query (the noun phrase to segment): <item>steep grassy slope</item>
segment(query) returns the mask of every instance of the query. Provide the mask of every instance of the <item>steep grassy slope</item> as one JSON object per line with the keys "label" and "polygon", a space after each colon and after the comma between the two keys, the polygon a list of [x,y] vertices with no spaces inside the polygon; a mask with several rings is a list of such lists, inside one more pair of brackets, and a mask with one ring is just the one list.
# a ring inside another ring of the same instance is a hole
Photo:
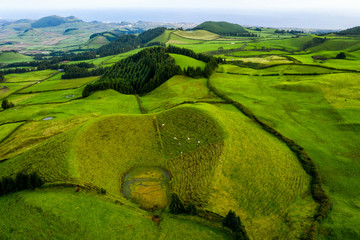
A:
{"label": "steep grassy slope", "polygon": [[[214,180],[212,184],[213,190],[210,200],[209,208],[213,211],[225,214],[227,208],[234,209],[241,217],[251,238],[256,239],[271,239],[275,237],[282,239],[293,239],[298,238],[310,223],[306,217],[314,213],[315,205],[309,194],[309,179],[296,158],[286,146],[263,131],[231,105],[223,105],[219,108],[204,104],[202,108],[208,111],[224,128],[226,139],[223,153],[220,158],[221,164],[217,165]],[[283,222],[285,217],[287,223]]]}
{"label": "steep grassy slope", "polygon": [[153,91],[141,97],[142,102],[143,106],[147,111],[152,112],[156,112],[165,110],[187,101],[215,101],[221,101],[221,99],[217,98],[206,86],[207,79],[203,78],[199,79],[194,79],[189,77],[177,75],[170,79]]}
{"label": "steep grassy slope", "polygon": [[193,68],[199,67],[203,70],[205,67],[205,62],[198,60],[197,60],[193,58],[178,54],[171,54],[169,55],[175,59],[175,63],[178,65],[183,69],[184,69],[190,66],[191,67],[195,67]]}
{"label": "steep grassy slope", "polygon": [[29,61],[33,60],[33,58],[29,56],[24,55],[19,53],[11,52],[0,52],[0,63],[7,64],[24,61]]}
{"label": "steep grassy slope", "polygon": [[325,220],[321,231],[323,239],[356,239],[359,235],[356,223],[360,221],[358,211],[358,202],[357,197],[360,191],[358,187],[359,157],[359,149],[357,144],[360,140],[358,134],[359,114],[357,98],[353,91],[357,91],[358,74],[345,74],[338,74],[315,76],[284,76],[266,77],[244,76],[225,74],[216,74],[212,77],[212,81],[217,87],[230,96],[248,107],[265,122],[302,145],[318,166],[329,194],[335,203],[329,218]]}
{"label": "steep grassy slope", "polygon": [[23,192],[10,195],[0,198],[0,213],[2,217],[0,220],[0,236],[13,239],[22,239],[25,231],[27,238],[36,239],[44,238],[61,239],[100,239],[98,238],[111,239],[119,238],[126,239],[137,239],[141,238],[150,239],[177,239],[181,236],[182,238],[189,239],[195,234],[198,236],[203,236],[207,239],[229,239],[222,231],[204,225],[200,223],[201,220],[196,218],[185,220],[175,216],[163,215],[161,224],[160,226],[151,220],[151,215],[143,210],[132,208],[122,205],[116,204],[112,201],[94,193],[85,191],[75,193],[73,188],[50,188],[52,187],[30,192]]}
{"label": "steep grassy slope", "polygon": [[[179,107],[156,114],[136,115],[112,115],[96,118],[92,115],[70,121],[64,116],[49,122],[41,122],[27,123],[0,147],[12,149],[12,146],[28,146],[30,150],[16,150],[23,154],[0,163],[2,177],[21,171],[28,172],[37,171],[42,178],[49,182],[67,182],[97,189],[107,189],[107,196],[112,197],[124,204],[122,208],[125,212],[138,211],[135,205],[122,196],[122,177],[135,166],[150,167],[163,167],[170,175],[170,191],[178,194],[185,203],[192,203],[225,216],[229,209],[235,210],[242,218],[251,237],[269,239],[276,236],[287,237],[299,237],[311,222],[305,219],[312,215],[315,205],[309,196],[309,179],[295,157],[287,147],[263,131],[232,107],[219,108],[208,104],[197,104],[193,107],[189,106]],[[95,221],[86,210],[75,215],[73,208],[78,200],[73,200],[76,193],[65,191],[59,193],[57,189],[46,192],[41,191],[19,196],[30,200],[26,208],[38,207],[47,212],[47,201],[54,198],[63,199],[61,204],[57,201],[50,212],[57,213],[57,219],[64,221],[63,225],[75,234],[79,234]],[[185,217],[182,224],[189,226],[187,231],[205,238],[218,237],[221,233],[191,222],[192,218]],[[26,140],[27,128],[39,133],[41,129],[50,138],[32,147],[27,143],[16,143],[20,136]],[[93,101],[91,105],[95,113],[95,103],[104,99],[109,103],[112,98],[119,95],[110,90],[94,94],[82,103]],[[169,234],[167,228],[181,223],[175,218],[164,215],[164,230],[160,230],[160,235]],[[50,221],[54,229],[58,229],[51,214],[41,217],[35,224],[42,229],[45,221]],[[20,222],[20,230],[29,228],[22,218],[15,214],[11,219]],[[101,204],[98,200],[91,198],[81,204]],[[171,235],[174,239],[182,234],[181,230],[175,230]],[[57,134],[61,126],[71,129],[62,134]],[[120,218],[108,224],[115,224],[125,218]],[[76,223],[77,228],[70,228],[70,222]],[[56,230],[54,234],[63,234],[63,230]],[[131,230],[122,231],[125,237]],[[24,208],[21,200],[17,208]],[[9,151],[5,156],[15,156]],[[89,231],[90,239],[95,232]],[[44,193],[48,200],[42,200]],[[105,202],[102,208],[108,209]],[[206,228],[209,233],[202,233]],[[42,234],[50,234],[45,230]],[[6,204],[7,198],[2,199]]]}

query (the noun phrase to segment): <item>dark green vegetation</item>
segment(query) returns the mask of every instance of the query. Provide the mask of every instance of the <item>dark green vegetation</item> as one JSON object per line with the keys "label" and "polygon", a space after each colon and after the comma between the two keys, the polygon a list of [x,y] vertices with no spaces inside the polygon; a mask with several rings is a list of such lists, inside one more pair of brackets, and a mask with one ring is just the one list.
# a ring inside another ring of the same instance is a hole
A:
{"label": "dark green vegetation", "polygon": [[0,180],[0,196],[4,195],[18,191],[27,190],[25,189],[30,189],[34,190],[35,188],[43,186],[43,182],[36,172],[30,174],[18,173],[14,179],[10,177],[5,177],[1,179]]}
{"label": "dark green vegetation", "polygon": [[[35,190],[17,191],[0,197],[0,235],[6,238],[22,239],[25,232],[34,238],[68,238],[70,232],[75,239],[96,239],[100,238],[145,239],[232,239],[359,239],[359,227],[359,161],[360,104],[358,99],[359,85],[360,38],[353,36],[326,35],[320,36],[266,28],[248,28],[249,33],[261,35],[256,38],[247,36],[235,37],[203,30],[187,31],[158,28],[140,35],[130,35],[112,42],[107,49],[119,54],[100,57],[97,49],[79,54],[52,53],[52,57],[42,55],[41,64],[32,66],[33,70],[48,69],[21,73],[12,73],[10,68],[4,69],[0,90],[0,100],[14,103],[14,108],[2,109],[0,116],[0,179],[17,179],[16,175],[36,173],[45,184]],[[97,71],[105,67],[111,67],[100,77],[65,79],[66,74]],[[104,32],[91,38],[109,40],[114,35]],[[153,44],[166,44],[167,46],[148,48]],[[65,74],[56,70],[60,66],[65,69]],[[127,45],[131,51],[120,50]],[[61,59],[71,60],[62,64]]]}
{"label": "dark green vegetation", "polygon": [[338,32],[337,34],[342,35],[359,35],[360,33],[360,26],[355,27],[351,28]]}
{"label": "dark green vegetation", "polygon": [[193,30],[204,30],[221,35],[228,36],[247,36],[251,35],[246,29],[239,25],[226,22],[219,22],[207,21],[193,28]]}
{"label": "dark green vegetation", "polygon": [[[147,48],[134,55],[122,60],[106,71],[104,75],[96,82],[86,86],[83,92],[83,97],[88,97],[93,91],[100,90],[113,89],[126,94],[141,94],[149,92],[153,90],[169,79],[174,76],[183,74],[192,77],[197,77],[210,76],[214,69],[218,66],[218,62],[222,62],[222,59],[218,59],[201,54],[197,54],[191,50],[169,46],[167,47]],[[182,54],[194,58],[198,60],[202,60],[206,62],[205,68],[197,67],[188,66],[186,69],[182,70],[180,66],[176,64],[175,60],[168,54],[171,53]]]}

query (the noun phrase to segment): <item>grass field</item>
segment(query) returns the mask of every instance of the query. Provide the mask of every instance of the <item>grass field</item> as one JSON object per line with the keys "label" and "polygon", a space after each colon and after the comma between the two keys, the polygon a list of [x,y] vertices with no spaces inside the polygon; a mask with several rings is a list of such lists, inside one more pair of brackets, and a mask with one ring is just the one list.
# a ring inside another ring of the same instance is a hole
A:
{"label": "grass field", "polygon": [[[177,239],[181,236],[184,239],[190,239],[194,234],[203,236],[207,239],[228,239],[228,236],[219,230],[207,226],[200,223],[200,220],[195,218],[185,220],[180,217],[163,214],[160,226],[151,220],[152,215],[145,211],[116,204],[111,200],[91,192],[83,191],[75,193],[73,188],[50,188],[52,187],[30,192],[24,192],[10,195],[0,199],[0,213],[4,217],[0,219],[0,233],[3,237],[16,239],[21,238],[26,231],[27,236],[33,239],[45,238],[62,239],[97,239],[101,238],[112,239],[116,238],[129,239],[137,239],[141,238],[152,239]],[[9,225],[17,227],[8,227]],[[176,227],[177,231],[173,231]]]}
{"label": "grass field", "polygon": [[55,70],[43,70],[41,71],[36,71],[18,74],[9,74],[5,76],[5,82],[11,83],[12,82],[27,82],[43,80],[48,78],[57,73],[59,72]]}
{"label": "grass field", "polygon": [[174,33],[174,30],[165,30],[165,32],[159,36],[150,41],[150,43],[154,42],[167,43],[165,42],[169,41],[170,35],[173,31]]}
{"label": "grass field", "polygon": [[175,76],[170,79],[153,91],[141,97],[142,102],[145,109],[151,112],[157,112],[165,110],[187,101],[219,101],[221,100],[208,90],[206,86],[206,82],[207,80],[203,78],[199,79],[195,79],[183,76]]}
{"label": "grass field", "polygon": [[217,34],[212,33],[205,30],[187,31],[175,30],[177,31],[172,32],[172,34],[179,36],[183,38],[198,40],[207,40],[207,41],[219,39],[217,38],[221,37]]}
{"label": "grass field", "polygon": [[18,83],[0,83],[0,99],[6,98],[6,97],[19,90],[30,85],[35,82],[22,82]]}
{"label": "grass field", "polygon": [[19,123],[13,123],[2,125],[0,127],[0,142],[1,142],[7,137],[15,130],[21,125],[24,123],[21,122]]}
{"label": "grass field", "polygon": [[6,99],[12,102],[16,105],[37,104],[55,103],[62,102],[66,102],[72,100],[72,99],[81,97],[84,87],[78,87],[80,88],[66,90],[52,91],[35,93],[19,94],[14,94]]}
{"label": "grass field", "polygon": [[34,59],[32,57],[24,55],[19,53],[11,52],[0,52],[0,63],[7,64],[18,62],[22,62],[31,61]]}
{"label": "grass field", "polygon": [[[252,111],[264,121],[303,146],[318,166],[327,190],[334,202],[333,210],[323,225],[323,238],[338,239],[356,239],[359,235],[356,223],[360,221],[357,207],[358,203],[357,197],[360,193],[357,182],[359,177],[359,149],[357,145],[360,140],[358,133],[359,115],[358,100],[354,94],[358,80],[358,74],[341,74],[314,76],[294,77],[286,76],[266,77],[244,76],[224,74],[215,74],[212,78],[213,83],[221,90],[233,98],[249,107]],[[342,227],[344,223],[347,227],[347,232]]]}
{"label": "grass field", "polygon": [[205,62],[189,57],[183,55],[177,54],[171,54],[169,55],[175,59],[175,63],[181,67],[183,69],[185,69],[189,67],[189,66],[194,67],[194,68],[199,67],[203,70],[205,67]]}
{"label": "grass field", "polygon": [[29,93],[47,91],[58,90],[71,89],[80,87],[87,83],[97,80],[99,77],[94,76],[96,77],[90,77],[74,79],[60,80],[47,80],[36,84],[32,86],[21,91],[19,92],[22,93]]}
{"label": "grass field", "polygon": [[[250,239],[299,239],[312,224],[319,205],[312,199],[311,180],[294,154],[286,145],[243,114],[229,102],[220,99],[208,87],[208,79],[174,76],[151,92],[141,96],[125,95],[112,90],[98,91],[86,98],[80,98],[85,85],[98,77],[64,80],[57,71],[46,70],[5,76],[5,82],[0,84],[0,99],[5,97],[16,106],[0,112],[0,177],[13,176],[19,172],[31,173],[35,171],[48,183],[40,189],[15,193],[0,197],[0,237],[22,239],[25,233],[33,239],[49,238],[54,239],[72,238],[77,239],[195,239],[231,239],[229,232],[224,230],[221,225],[196,216],[170,214],[166,208],[170,193],[176,193],[185,204],[195,204],[198,208],[225,216],[230,209],[240,216]],[[360,147],[360,106],[359,95],[360,87],[359,42],[357,38],[330,36],[322,43],[314,42],[315,35],[307,34],[297,37],[291,34],[274,34],[275,29],[263,28],[261,32],[251,29],[261,37],[223,37],[204,31],[167,30],[153,41],[172,44],[235,61],[230,64],[221,64],[209,80],[218,89],[230,98],[246,106],[261,120],[304,148],[316,164],[323,180],[325,190],[333,202],[332,210],[320,225],[316,239],[359,239],[360,205],[359,197]],[[89,62],[104,68],[138,52],[140,48],[132,51],[112,56],[68,63]],[[183,69],[190,66],[204,68],[205,63],[182,55],[170,54]],[[345,60],[333,59],[341,50],[347,55]],[[69,44],[73,39],[62,39],[56,48]],[[159,214],[162,220],[158,224],[151,220],[153,214]],[[313,60],[316,55],[330,58],[326,60]],[[73,186],[78,184],[82,190],[76,193]],[[37,83],[17,93],[13,93],[33,83]],[[99,194],[101,188],[106,190],[106,194]]]}

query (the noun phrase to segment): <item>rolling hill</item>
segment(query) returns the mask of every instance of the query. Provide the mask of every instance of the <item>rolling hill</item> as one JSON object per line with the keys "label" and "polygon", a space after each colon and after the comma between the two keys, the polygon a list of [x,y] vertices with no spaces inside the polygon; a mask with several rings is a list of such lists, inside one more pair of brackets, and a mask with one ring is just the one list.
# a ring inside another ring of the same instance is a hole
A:
{"label": "rolling hill", "polygon": [[351,28],[338,32],[337,34],[342,35],[359,35],[360,33],[360,26],[355,27]]}
{"label": "rolling hill", "polygon": [[235,35],[248,34],[248,31],[240,25],[226,22],[219,22],[207,21],[193,28],[193,30],[205,30],[216,34],[223,35]]}
{"label": "rolling hill", "polygon": [[72,16],[68,17],[62,17],[54,15],[52,16],[50,16],[42,18],[36,21],[31,24],[32,28],[40,28],[51,27],[55,27],[65,23],[74,22],[81,22],[81,20],[76,18]]}

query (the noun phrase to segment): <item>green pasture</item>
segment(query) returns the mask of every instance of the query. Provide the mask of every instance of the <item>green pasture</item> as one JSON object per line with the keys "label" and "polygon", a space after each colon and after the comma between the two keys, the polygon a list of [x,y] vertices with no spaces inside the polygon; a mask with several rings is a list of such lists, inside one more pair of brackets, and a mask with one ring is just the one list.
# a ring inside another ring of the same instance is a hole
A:
{"label": "green pasture", "polygon": [[27,236],[34,239],[44,238],[67,239],[95,239],[104,238],[111,239],[115,238],[132,239],[146,238],[147,239],[161,239],[165,237],[168,239],[177,239],[181,236],[182,238],[189,239],[194,235],[207,237],[205,239],[230,239],[225,233],[217,229],[202,224],[200,219],[194,217],[190,219],[185,219],[167,214],[162,215],[162,219],[160,226],[151,220],[152,215],[145,211],[128,207],[123,205],[115,204],[113,200],[91,192],[86,191],[82,191],[75,193],[74,188],[50,187],[31,192],[25,192],[13,194],[0,199],[0,212],[3,217],[0,221],[0,233],[3,237],[15,239],[21,239],[25,231]]}
{"label": "green pasture", "polygon": [[41,71],[35,71],[17,74],[9,74],[5,75],[5,82],[11,83],[12,82],[27,82],[43,80],[49,78],[53,75],[54,75],[59,72],[55,70],[43,70]]}
{"label": "green pasture", "polygon": [[59,90],[69,89],[73,88],[77,88],[82,86],[87,83],[97,80],[100,77],[94,76],[96,77],[90,77],[74,79],[53,80],[48,80],[35,84],[32,86],[21,91],[19,92],[22,93],[29,93],[46,91]]}
{"label": "green pasture", "polygon": [[209,32],[210,31],[203,30],[187,31],[177,30],[171,33],[171,34],[179,36],[183,38],[198,40],[207,40],[205,41],[215,40],[219,38],[220,36],[217,34]]}
{"label": "green pasture", "polygon": [[12,102],[16,105],[38,104],[65,102],[72,100],[72,99],[82,97],[82,92],[84,88],[85,87],[80,87],[78,88],[65,90],[51,91],[35,93],[19,94],[14,94],[7,98],[8,100]]}
{"label": "green pasture", "polygon": [[4,140],[7,137],[17,128],[24,123],[20,122],[19,123],[15,123],[5,124],[0,126],[0,142]]}
{"label": "green pasture", "polygon": [[[278,76],[270,77],[244,76],[219,73],[212,75],[211,80],[216,87],[235,100],[240,102],[252,110],[262,120],[302,146],[314,160],[319,169],[327,191],[335,204],[329,217],[322,226],[323,238],[340,239],[356,239],[359,235],[357,224],[360,215],[357,207],[358,203],[357,197],[360,193],[358,182],[360,166],[358,161],[359,151],[358,145],[359,139],[358,130],[360,113],[358,100],[354,94],[358,87],[358,74],[333,74],[317,76]],[[346,226],[348,230],[345,232],[342,226]]]}
{"label": "green pasture", "polygon": [[0,99],[6,98],[6,97],[19,90],[32,84],[32,82],[22,82],[18,83],[0,83]]}
{"label": "green pasture", "polygon": [[157,112],[165,110],[187,101],[219,101],[221,100],[212,93],[206,86],[207,79],[204,78],[196,79],[184,76],[174,76],[156,89],[149,93],[141,97],[142,103],[145,109],[151,112]]}
{"label": "green pasture", "polygon": [[32,57],[24,55],[19,53],[11,52],[0,52],[0,63],[7,64],[9,64],[17,62],[23,62],[32,61],[33,59]]}
{"label": "green pasture", "polygon": [[191,67],[195,68],[199,67],[203,70],[205,67],[205,62],[189,57],[183,55],[177,54],[170,54],[171,57],[175,59],[175,63],[181,67],[183,69],[185,69],[191,66]]}
{"label": "green pasture", "polygon": [[150,41],[150,43],[154,42],[167,43],[165,42],[169,41],[170,37],[170,35],[173,31],[174,33],[174,30],[165,30],[165,32],[159,36]]}

